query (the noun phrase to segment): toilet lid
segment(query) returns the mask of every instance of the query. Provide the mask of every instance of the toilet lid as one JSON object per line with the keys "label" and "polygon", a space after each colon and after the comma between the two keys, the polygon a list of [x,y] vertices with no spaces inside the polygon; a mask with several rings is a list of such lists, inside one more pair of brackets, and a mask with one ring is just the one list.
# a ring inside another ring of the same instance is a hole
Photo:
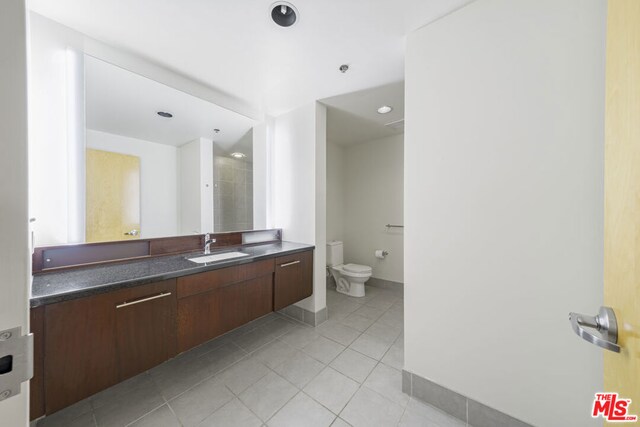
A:
{"label": "toilet lid", "polygon": [[371,272],[371,267],[369,266],[360,265],[356,264],[347,264],[343,266],[344,270],[349,272],[358,273],[367,273]]}

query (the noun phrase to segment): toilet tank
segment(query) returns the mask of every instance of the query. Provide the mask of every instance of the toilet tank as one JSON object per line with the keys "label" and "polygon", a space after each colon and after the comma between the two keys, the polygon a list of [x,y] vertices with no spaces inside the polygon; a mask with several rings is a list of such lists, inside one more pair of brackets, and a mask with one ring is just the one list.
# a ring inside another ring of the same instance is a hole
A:
{"label": "toilet tank", "polygon": [[343,242],[339,241],[328,241],[327,244],[327,265],[332,266],[339,265],[343,265]]}

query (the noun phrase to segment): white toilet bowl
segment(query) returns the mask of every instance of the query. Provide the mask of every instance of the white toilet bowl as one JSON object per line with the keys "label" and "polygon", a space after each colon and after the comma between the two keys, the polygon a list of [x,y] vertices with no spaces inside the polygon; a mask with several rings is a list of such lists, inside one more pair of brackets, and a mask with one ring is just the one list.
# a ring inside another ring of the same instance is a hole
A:
{"label": "white toilet bowl", "polygon": [[372,267],[355,264],[342,264],[338,265],[330,266],[331,271],[336,283],[336,291],[355,297],[361,297],[365,296],[365,284],[372,275]]}

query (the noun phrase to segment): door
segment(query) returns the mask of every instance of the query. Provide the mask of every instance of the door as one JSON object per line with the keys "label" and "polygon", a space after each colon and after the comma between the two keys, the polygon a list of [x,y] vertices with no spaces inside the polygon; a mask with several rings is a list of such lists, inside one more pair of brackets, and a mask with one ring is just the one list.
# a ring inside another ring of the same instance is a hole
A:
{"label": "door", "polygon": [[140,238],[140,157],[98,150],[86,149],[86,242],[97,242]]}
{"label": "door", "polygon": [[116,303],[116,343],[119,376],[118,380],[122,381],[147,370],[167,360],[176,355],[176,311],[177,307],[176,290],[176,279],[164,281],[119,292],[122,296]]}
{"label": "door", "polygon": [[604,386],[606,392],[617,392],[621,397],[632,399],[630,414],[640,415],[640,0],[609,0],[608,8],[606,83],[605,156],[605,217],[604,304],[614,309],[618,325],[618,343],[621,347],[620,353],[604,351]]}
{"label": "door", "polygon": [[276,258],[274,289],[274,310],[280,310],[288,306],[312,295],[313,291],[313,251],[308,251]]}
{"label": "door", "polygon": [[[24,0],[5,0],[0,3],[0,37],[4,42],[0,44],[0,153],[0,257],[0,270],[2,277],[0,284],[0,331],[21,327],[24,334],[28,329],[28,301],[30,277],[30,260],[28,214],[27,99],[27,50],[26,13]],[[0,401],[0,424],[10,426],[26,426],[28,418],[28,383],[22,383],[21,393]],[[1,393],[7,389],[0,389]]]}

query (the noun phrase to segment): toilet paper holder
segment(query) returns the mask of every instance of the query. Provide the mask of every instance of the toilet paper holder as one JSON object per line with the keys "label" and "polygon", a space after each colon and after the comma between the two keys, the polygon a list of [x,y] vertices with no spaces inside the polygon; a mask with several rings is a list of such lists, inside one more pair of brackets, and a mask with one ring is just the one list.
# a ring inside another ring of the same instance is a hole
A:
{"label": "toilet paper holder", "polygon": [[390,253],[386,250],[382,250],[378,249],[379,250],[375,250],[374,255],[375,253],[376,258],[380,259],[384,259]]}

